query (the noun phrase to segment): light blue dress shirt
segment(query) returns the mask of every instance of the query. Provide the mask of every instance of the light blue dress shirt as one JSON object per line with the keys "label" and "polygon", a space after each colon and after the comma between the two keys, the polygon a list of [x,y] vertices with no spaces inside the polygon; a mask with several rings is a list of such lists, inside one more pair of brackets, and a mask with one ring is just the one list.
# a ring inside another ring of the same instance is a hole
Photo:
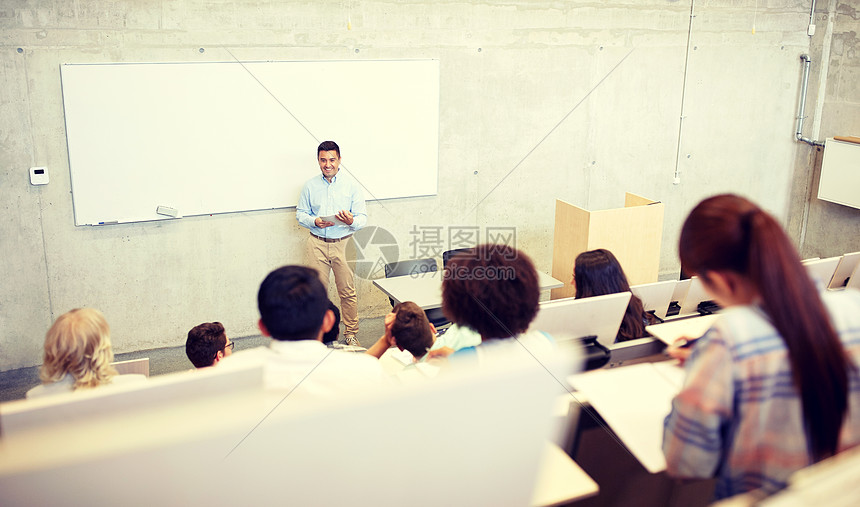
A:
{"label": "light blue dress shirt", "polygon": [[[300,225],[309,229],[311,233],[319,237],[334,239],[345,237],[357,231],[366,225],[367,220],[366,205],[361,188],[354,180],[338,172],[332,179],[330,184],[321,173],[307,181],[302,190],[297,207],[296,217]],[[334,215],[341,210],[346,210],[353,214],[353,224],[349,226],[338,224],[325,228],[315,227],[314,222],[317,217]]]}

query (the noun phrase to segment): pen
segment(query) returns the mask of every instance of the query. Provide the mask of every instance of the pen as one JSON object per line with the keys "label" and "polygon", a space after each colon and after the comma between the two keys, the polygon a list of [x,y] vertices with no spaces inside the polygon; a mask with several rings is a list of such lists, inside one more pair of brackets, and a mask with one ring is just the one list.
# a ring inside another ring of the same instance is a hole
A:
{"label": "pen", "polygon": [[694,345],[698,338],[683,338],[675,342],[674,346],[677,348],[688,348]]}

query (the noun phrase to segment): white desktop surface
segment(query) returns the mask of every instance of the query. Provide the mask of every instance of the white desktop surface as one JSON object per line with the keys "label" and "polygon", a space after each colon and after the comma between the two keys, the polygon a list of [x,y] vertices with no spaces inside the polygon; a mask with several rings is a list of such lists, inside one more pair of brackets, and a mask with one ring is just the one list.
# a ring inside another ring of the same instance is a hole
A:
{"label": "white desktop surface", "polygon": [[[546,456],[547,441],[557,438],[557,425],[550,413],[557,394],[547,388],[547,372],[538,365],[527,363],[504,369],[480,368],[402,389],[393,388],[304,403],[292,398],[272,414],[270,394],[249,390],[160,407],[161,396],[145,408],[134,406],[113,415],[75,422],[63,421],[0,441],[0,505],[7,507],[39,505],[205,505],[213,507],[240,505],[283,505],[286,492],[294,505],[371,505],[379,507],[408,505],[530,505],[533,498],[558,498],[537,485],[539,476],[554,488],[568,488],[554,479],[577,471],[563,456]],[[231,477],[231,487],[189,489],[188,485],[204,482],[207,477]],[[413,435],[437,435],[442,427],[444,436],[430,440],[430,445],[411,445]],[[421,477],[429,486],[416,493],[414,478]],[[381,476],[385,484],[367,487]],[[346,420],[351,431],[341,431]],[[561,466],[545,467],[548,460]]]}
{"label": "white desktop surface", "polygon": [[543,507],[562,504],[596,495],[600,491],[597,483],[557,445],[548,443],[545,447],[531,503],[535,506]]}
{"label": "white desktop surface", "polygon": [[[441,307],[442,299],[442,270],[433,272],[421,273],[378,279],[373,281],[374,285],[397,302],[410,301],[414,302],[424,310]],[[564,283],[542,272],[538,272],[538,280],[541,290],[553,289],[563,287]]]}
{"label": "white desktop surface", "polygon": [[671,408],[671,401],[683,386],[684,370],[671,361],[656,363],[643,363],[615,368],[596,370],[567,377],[568,381],[591,405],[603,418],[627,448],[650,473],[658,473],[665,470],[666,464],[662,449],[663,423]]}
{"label": "white desktop surface", "polygon": [[704,335],[713,325],[719,314],[699,316],[669,320],[663,323],[646,326],[646,331],[653,336],[668,345],[674,344],[678,339],[683,338],[697,339]]}

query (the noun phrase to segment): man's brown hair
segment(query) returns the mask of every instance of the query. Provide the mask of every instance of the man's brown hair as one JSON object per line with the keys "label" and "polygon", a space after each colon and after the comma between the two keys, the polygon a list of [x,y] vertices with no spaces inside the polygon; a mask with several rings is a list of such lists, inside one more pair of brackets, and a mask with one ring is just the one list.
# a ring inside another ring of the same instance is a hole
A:
{"label": "man's brown hair", "polygon": [[398,347],[408,351],[416,358],[422,358],[433,344],[433,334],[428,320],[424,311],[414,302],[404,302],[396,305],[393,310],[395,319],[391,327],[391,333]]}

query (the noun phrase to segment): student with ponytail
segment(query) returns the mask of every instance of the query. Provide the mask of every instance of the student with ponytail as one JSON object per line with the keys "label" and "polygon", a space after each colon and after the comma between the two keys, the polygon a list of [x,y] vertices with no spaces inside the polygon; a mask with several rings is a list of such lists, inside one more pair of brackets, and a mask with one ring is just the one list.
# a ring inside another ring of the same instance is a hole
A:
{"label": "student with ponytail", "polygon": [[791,473],[860,443],[860,378],[857,367],[860,362],[860,292],[849,290],[820,297],[790,241],[775,219],[747,199],[733,195],[720,195],[705,200],[695,207],[682,227],[679,248],[681,262],[691,273],[699,276],[715,300],[725,308],[716,323],[694,346],[686,364],[686,380],[665,422],[663,447],[670,475],[692,478],[718,477],[715,496],[721,498],[755,490],[768,494],[784,487]]}

